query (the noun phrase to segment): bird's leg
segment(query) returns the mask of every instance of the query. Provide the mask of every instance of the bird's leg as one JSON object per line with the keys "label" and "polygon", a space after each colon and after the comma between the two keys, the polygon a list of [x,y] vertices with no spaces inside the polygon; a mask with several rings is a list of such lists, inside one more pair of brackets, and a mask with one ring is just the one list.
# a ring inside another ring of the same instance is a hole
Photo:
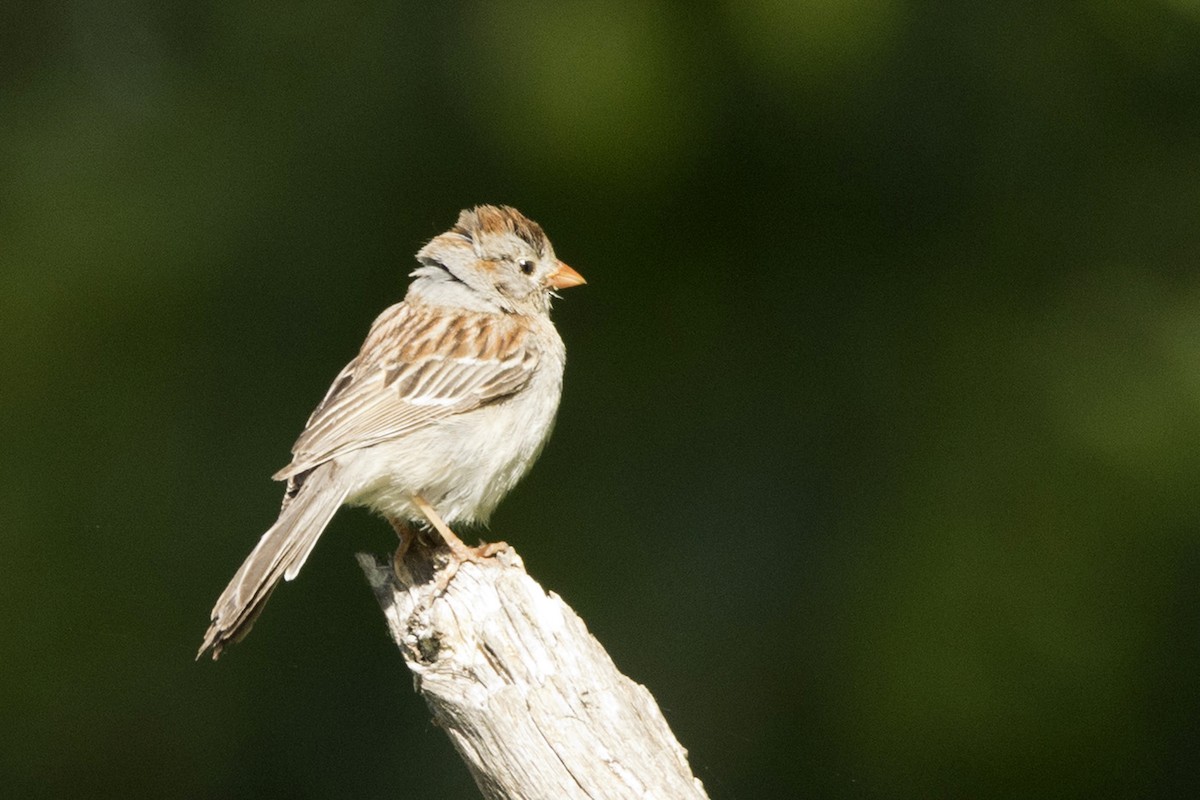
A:
{"label": "bird's leg", "polygon": [[387,517],[388,522],[390,523],[400,539],[400,544],[393,556],[393,565],[394,571],[399,572],[399,568],[408,550],[416,536],[416,532],[412,528],[407,522],[399,518],[393,517]]}
{"label": "bird's leg", "polygon": [[464,544],[458,536],[454,533],[431,505],[423,498],[418,495],[412,495],[413,502],[431,524],[439,533],[455,558],[459,563],[467,561],[478,563],[509,547],[505,542],[486,543],[476,547],[470,547]]}

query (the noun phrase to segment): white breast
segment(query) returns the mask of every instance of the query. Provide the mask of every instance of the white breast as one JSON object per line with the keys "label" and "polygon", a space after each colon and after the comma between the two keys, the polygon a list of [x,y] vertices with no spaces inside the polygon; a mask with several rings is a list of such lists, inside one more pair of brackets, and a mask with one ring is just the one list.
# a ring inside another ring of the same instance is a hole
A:
{"label": "white breast", "polygon": [[547,343],[531,379],[519,392],[503,400],[440,421],[395,440],[357,450],[337,458],[356,485],[346,503],[367,506],[384,515],[424,523],[424,517],[410,500],[415,493],[428,501],[447,522],[486,523],[498,503],[526,473],[540,453],[552,429],[561,394],[566,350],[548,318],[540,340]]}

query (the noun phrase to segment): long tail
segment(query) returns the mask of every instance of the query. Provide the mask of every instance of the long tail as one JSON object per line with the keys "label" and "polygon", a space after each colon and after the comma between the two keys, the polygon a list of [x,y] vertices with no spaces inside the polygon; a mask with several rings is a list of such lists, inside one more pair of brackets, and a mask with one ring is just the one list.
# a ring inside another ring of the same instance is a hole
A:
{"label": "long tail", "polygon": [[197,656],[197,660],[211,647],[213,659],[217,659],[228,644],[239,641],[247,635],[257,617],[281,579],[292,580],[298,573],[327,525],[348,494],[349,486],[338,478],[338,464],[328,461],[307,473],[296,495],[286,502],[276,523],[265,532],[216,602],[211,614],[211,622]]}

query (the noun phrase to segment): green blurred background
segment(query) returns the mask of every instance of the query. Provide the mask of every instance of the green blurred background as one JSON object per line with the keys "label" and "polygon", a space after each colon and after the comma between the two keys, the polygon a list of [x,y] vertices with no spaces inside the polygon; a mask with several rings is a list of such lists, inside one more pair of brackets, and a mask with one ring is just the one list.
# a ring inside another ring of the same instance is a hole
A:
{"label": "green blurred background", "polygon": [[558,429],[540,464],[495,515],[492,536],[514,542],[533,575],[575,607],[626,673],[651,688],[713,798],[1186,797],[1200,789],[1200,9],[1195,0],[1021,4],[750,0],[741,2],[297,3],[117,2],[7,3],[0,18],[0,776],[9,797],[476,797],[472,782],[412,688],[352,554],[393,548],[392,530],[360,510],[340,513],[300,579],[279,591],[252,636],[218,664],[192,662],[213,600],[276,512],[281,488],[270,481],[308,414],[382,308],[401,298],[414,251],[475,202],[512,203],[546,226],[560,256],[589,278],[554,309],[571,357]]}

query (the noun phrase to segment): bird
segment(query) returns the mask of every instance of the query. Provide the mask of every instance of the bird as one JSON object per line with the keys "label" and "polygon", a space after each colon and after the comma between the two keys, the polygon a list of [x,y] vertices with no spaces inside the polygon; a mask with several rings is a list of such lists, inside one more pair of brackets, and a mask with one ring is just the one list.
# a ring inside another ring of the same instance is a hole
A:
{"label": "bird", "polygon": [[551,301],[560,290],[586,283],[581,274],[557,258],[543,228],[510,206],[480,205],[462,211],[453,227],[428,241],[416,254],[417,264],[403,300],[376,317],[359,352],[337,376],[293,445],[291,462],[272,477],[287,483],[278,519],[263,535],[215,603],[197,660],[210,650],[215,661],[227,646],[245,637],[280,581],[295,579],[335,512],[343,505],[365,506],[388,520],[400,532],[403,548],[417,529],[437,530],[457,562],[482,560],[495,552],[495,546],[467,547],[449,526],[486,524],[495,507],[533,465],[552,431],[562,391],[566,347],[550,318]]}

